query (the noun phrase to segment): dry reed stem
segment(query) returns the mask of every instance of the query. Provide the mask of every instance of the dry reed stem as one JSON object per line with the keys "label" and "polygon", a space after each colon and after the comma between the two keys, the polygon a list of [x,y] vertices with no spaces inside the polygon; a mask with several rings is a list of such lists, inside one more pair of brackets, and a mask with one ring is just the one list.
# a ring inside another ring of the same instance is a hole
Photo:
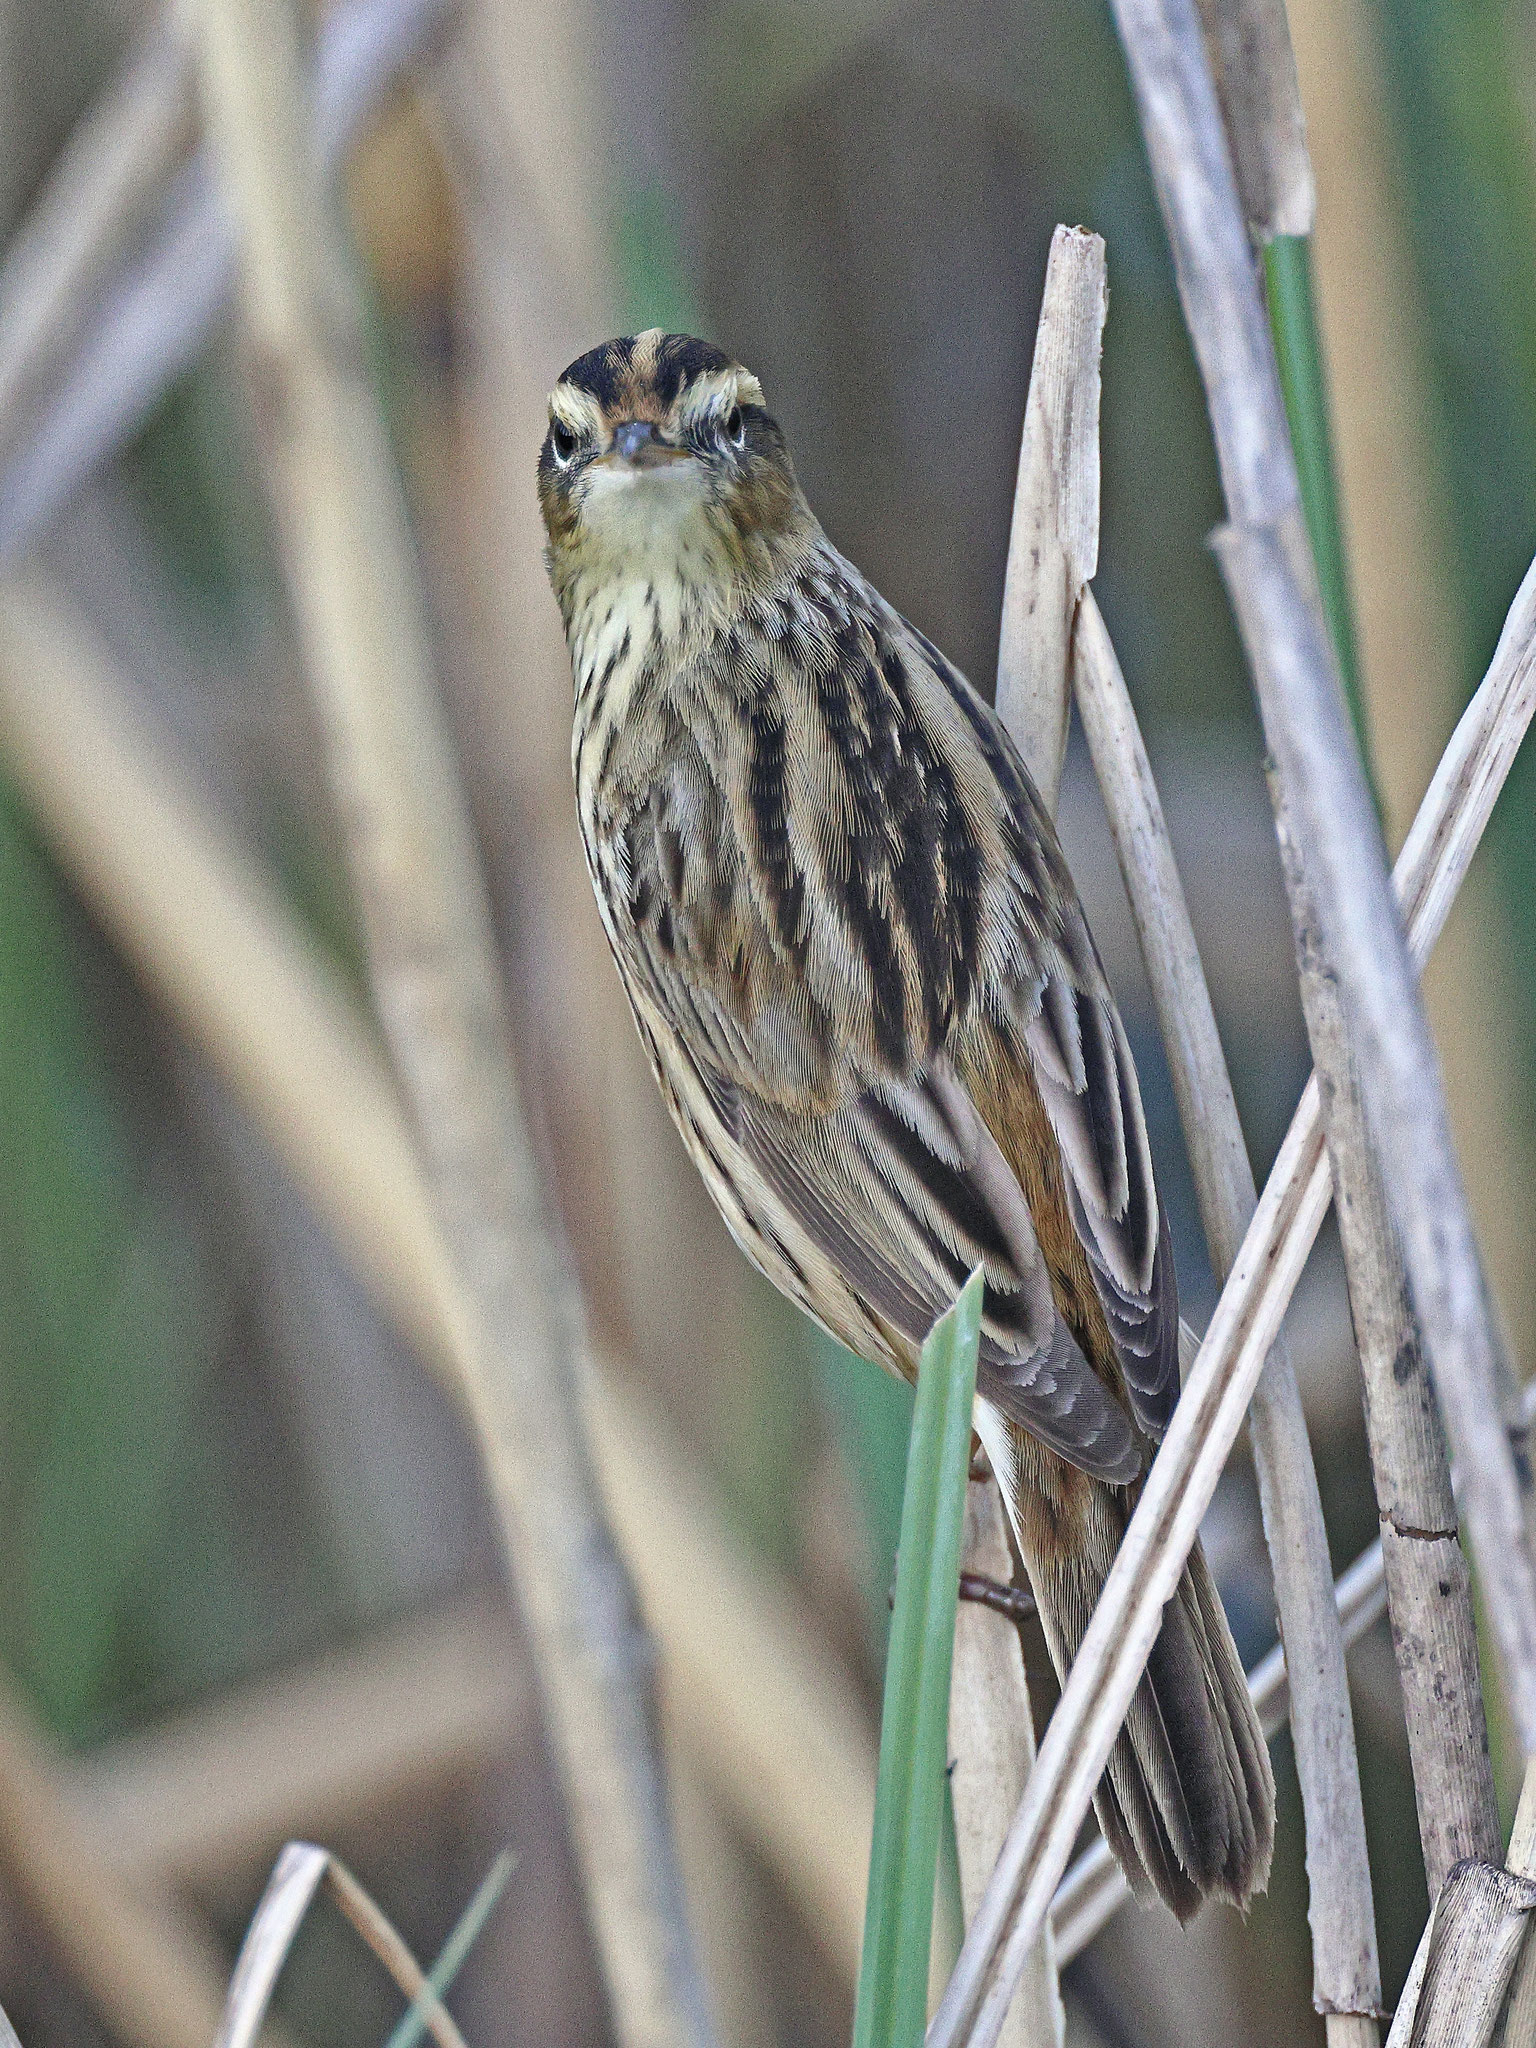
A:
{"label": "dry reed stem", "polygon": [[[999,714],[1019,748],[1049,813],[1056,813],[1070,714],[1070,644],[1078,600],[1097,564],[1100,476],[1099,434],[1102,333],[1108,305],[1103,239],[1084,230],[1057,226],[1050,247],[1026,398],[1001,619],[996,701]],[[950,1745],[956,1761],[951,1780],[966,1918],[975,1911],[1034,1759],[1033,1722],[1021,1645],[1014,1628],[1001,1629],[980,1610],[963,1603],[958,1617],[950,1709]],[[1008,2022],[1009,2048],[1059,2048],[1065,2025],[1047,1922],[1022,1979]],[[986,1506],[968,1489],[967,1545],[987,1554],[969,1568],[1007,1579],[1012,1571],[1000,1497],[991,1481],[992,1501]]]}
{"label": "dry reed stem", "polygon": [[224,1966],[216,1945],[153,1885],[127,1884],[99,1856],[95,1839],[79,1827],[58,1794],[58,1763],[7,1686],[0,1689],[0,1856],[11,1888],[118,2039],[130,2048],[209,2048],[224,2001]]}
{"label": "dry reed stem", "polygon": [[1080,229],[1057,225],[1052,237],[1025,410],[1003,599],[996,694],[997,711],[1018,745],[1047,810],[1056,813],[1071,704],[1068,679],[1072,627],[1079,596],[1097,568],[1100,477],[1099,442],[1100,383],[1099,360],[1108,299],[1103,239]]}
{"label": "dry reed stem", "polygon": [[1485,2048],[1493,2035],[1536,1899],[1536,1881],[1471,1857],[1453,1866],[1438,1896],[1402,2002],[1387,2038],[1387,2048]]}
{"label": "dry reed stem", "polygon": [[1203,377],[1231,523],[1216,544],[1256,684],[1267,737],[1289,803],[1329,968],[1336,976],[1359,1067],[1365,1106],[1458,1467],[1508,1700],[1525,1754],[1536,1752],[1536,1569],[1526,1543],[1520,1481],[1500,1422],[1497,1347],[1427,1022],[1391,894],[1385,859],[1320,613],[1275,361],[1194,0],[1114,0],[1188,326]]}
{"label": "dry reed stem", "polygon": [[[14,447],[7,437],[0,493],[0,561],[14,562],[57,514],[76,488],[127,441],[174,379],[195,361],[234,283],[233,225],[218,203],[206,162],[198,158],[173,179],[162,225],[145,253],[112,279],[77,343],[51,321],[40,325],[29,356],[48,371],[49,398],[40,423]],[[418,55],[447,9],[448,0],[336,0],[319,24],[315,98],[320,149],[330,166],[380,105],[393,80]],[[105,280],[122,257],[113,237],[114,215],[94,185],[89,192],[94,239],[80,247],[79,267]],[[145,185],[153,168],[151,134],[128,170]]]}
{"label": "dry reed stem", "polygon": [[[1330,1198],[1316,1080],[1303,1095],[1085,1639],[1061,1696],[1003,1855],[929,2035],[929,2048],[951,2048],[962,2039],[988,2048],[1005,2007],[1012,1977],[1041,1922],[1159,1624],[1161,1607],[1172,1591]],[[1490,670],[1456,729],[1398,861],[1394,884],[1414,957],[1421,961],[1436,939],[1536,705],[1536,568],[1534,563],[1517,595]]]}
{"label": "dry reed stem", "polygon": [[1305,123],[1284,0],[1196,0],[1245,217],[1254,239],[1263,242],[1280,235],[1301,236],[1311,233],[1315,209],[1315,186],[1307,147]]}
{"label": "dry reed stem", "polygon": [[[1312,240],[1351,585],[1354,593],[1372,763],[1391,847],[1400,842],[1464,698],[1459,623],[1448,567],[1454,548],[1430,426],[1433,417],[1403,195],[1394,187],[1394,167],[1368,0],[1289,0],[1288,10],[1308,119],[1308,144],[1327,203]],[[1536,1292],[1528,1284],[1530,1245],[1536,1241],[1536,1136],[1520,1113],[1522,1004],[1502,942],[1495,874],[1476,868],[1424,979],[1425,998],[1443,1066],[1453,1125],[1490,1283],[1512,1331],[1515,1356],[1536,1367]]]}
{"label": "dry reed stem", "polygon": [[[1376,2015],[1382,2002],[1371,1881],[1345,1661],[1322,1507],[1298,1385],[1284,1345],[1277,1343],[1257,1385],[1248,1417],[1280,1625],[1291,1673],[1291,1722],[1303,1798],[1315,2004],[1326,2015]],[[1214,1276],[1226,1280],[1258,1197],[1215,1018],[1151,766],[1111,640],[1091,591],[1084,594],[1074,641],[1074,678],[1080,712],[1110,823],[1165,1046]]]}
{"label": "dry reed stem", "polygon": [[186,38],[176,20],[162,16],[150,22],[115,79],[72,133],[8,251],[0,283],[0,464],[7,463],[62,355],[73,348],[94,302],[191,133],[191,63]]}
{"label": "dry reed stem", "polygon": [[[1499,2003],[1485,1999],[1485,1986],[1462,1982],[1496,1974],[1504,2003],[1502,2048],[1530,2048],[1536,2037],[1536,1957],[1528,1939],[1532,1896],[1516,1888],[1536,1882],[1536,1761],[1527,1763],[1503,1872],[1478,1858],[1457,1865],[1436,1897],[1422,1933],[1393,2021],[1385,2048],[1404,2048],[1433,2039],[1439,2048],[1479,2048],[1492,2037],[1499,2018]],[[1459,1922],[1461,1910],[1442,1923],[1440,1908],[1453,1878],[1479,1901],[1485,1952],[1481,1957]],[[1512,1909],[1525,1923],[1522,1933],[1513,1932],[1504,1909]],[[1462,1955],[1451,1958],[1446,1952],[1452,1941],[1465,1946]],[[1524,1404],[1529,1413],[1536,1386],[1527,1387]],[[1514,1884],[1501,1888],[1493,1881],[1506,1874]],[[1424,1999],[1425,1984],[1434,1985],[1434,1999]]]}
{"label": "dry reed stem", "polygon": [[441,2048],[467,2048],[458,2028],[393,1925],[339,1859],[313,1844],[295,1841],[284,1846],[249,1926],[231,1980],[214,2048],[252,2048],[261,2028],[280,1972],[317,1891],[324,1885],[345,1917],[386,1968],[407,1998],[419,2004],[423,2026]]}
{"label": "dry reed stem", "polygon": [[626,2048],[709,2040],[704,1994],[692,1958],[652,1719],[649,1647],[603,1516],[577,1405],[580,1316],[552,1236],[522,1122],[483,881],[434,678],[426,619],[397,479],[366,371],[360,304],[320,170],[288,8],[252,0],[203,0],[195,12],[209,125],[241,236],[246,320],[255,355],[257,405],[300,630],[324,727],[376,998],[415,1123],[469,1317],[467,1390],[543,1694],[615,2029]]}
{"label": "dry reed stem", "polygon": [[[1289,867],[1306,888],[1298,916],[1316,919],[1321,967],[1338,989],[1380,1184],[1404,1261],[1446,1434],[1451,1440],[1510,1713],[1524,1754],[1536,1753],[1536,1576],[1526,1538],[1526,1501],[1503,1419],[1503,1363],[1450,1132],[1433,1045],[1385,875],[1379,840],[1333,671],[1326,630],[1305,578],[1307,540],[1295,506],[1269,529],[1228,528],[1217,548],[1254,666],[1296,853]],[[1328,1078],[1342,1094],[1349,1077],[1338,1072]],[[1314,1040],[1314,1057],[1324,1060],[1332,1048]]]}
{"label": "dry reed stem", "polygon": [[1452,1867],[1470,1856],[1490,1862],[1500,1854],[1500,1831],[1480,1677],[1475,1616],[1442,1426],[1400,1257],[1367,1135],[1358,1079],[1334,985],[1325,970],[1283,793],[1272,792],[1295,929],[1303,1000],[1311,1041],[1318,1050],[1321,1097],[1364,1392],[1364,1407],[1382,1538],[1393,1643],[1400,1681],[1426,1877],[1433,1898]]}
{"label": "dry reed stem", "polygon": [[[949,1714],[950,1786],[954,1811],[962,1901],[966,1922],[973,1917],[1000,1851],[1010,1815],[1019,1800],[1034,1760],[1033,1722],[1020,1638],[1015,1624],[974,1601],[961,1600],[956,1619]],[[1065,2029],[1051,1928],[1048,1922],[1031,1956],[1000,2037],[1004,2048],[1061,2048]],[[1013,1578],[1013,1566],[1003,1505],[996,1483],[990,1476],[968,1485],[962,1567],[1006,1584]]]}
{"label": "dry reed stem", "polygon": [[[1502,2048],[1536,2048],[1536,1946],[1531,1945],[1529,1925],[1511,1978],[1503,2021]],[[1518,1877],[1536,1881],[1536,1766],[1527,1764],[1505,1861],[1506,1868]]]}
{"label": "dry reed stem", "polygon": [[[393,1082],[333,969],[296,925],[272,886],[231,844],[176,773],[174,748],[140,740],[122,709],[125,691],[99,641],[61,606],[15,587],[0,596],[0,750],[57,856],[122,950],[231,1088],[327,1226],[350,1267],[460,1401],[465,1399],[467,1332],[459,1292]],[[662,1649],[669,1701],[725,1801],[806,1912],[807,1923],[838,1967],[856,1973],[872,1814],[875,1750],[860,1703],[812,1648],[789,1595],[743,1553],[660,1422],[612,1372],[581,1373],[609,1507]]]}

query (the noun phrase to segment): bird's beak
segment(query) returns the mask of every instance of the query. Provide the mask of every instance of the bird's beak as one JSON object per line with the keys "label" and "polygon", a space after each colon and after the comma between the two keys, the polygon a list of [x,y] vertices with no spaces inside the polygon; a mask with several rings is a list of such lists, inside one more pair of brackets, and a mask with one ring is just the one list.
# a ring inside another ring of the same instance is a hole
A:
{"label": "bird's beak", "polygon": [[686,451],[661,440],[653,423],[645,421],[627,420],[615,427],[611,451],[598,461],[612,462],[621,468],[638,469],[657,468],[684,458]]}

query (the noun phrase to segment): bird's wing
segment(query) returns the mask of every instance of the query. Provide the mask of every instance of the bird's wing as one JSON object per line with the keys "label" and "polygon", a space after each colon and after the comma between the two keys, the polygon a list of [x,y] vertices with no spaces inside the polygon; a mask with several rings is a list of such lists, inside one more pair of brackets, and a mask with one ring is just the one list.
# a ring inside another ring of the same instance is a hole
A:
{"label": "bird's wing", "polygon": [[990,1040],[986,1058],[965,1064],[965,1079],[979,1112],[1017,1169],[1025,1163],[1014,1156],[1032,1120],[1006,1064],[1021,1042],[1059,1150],[1067,1211],[1086,1258],[1137,1422],[1154,1438],[1162,1438],[1178,1397],[1178,1298],[1167,1220],[1159,1198],[1138,1081],[1129,1045],[1056,835],[1016,747],[995,714],[923,636],[914,634],[919,656],[959,711],[999,796],[1013,906],[997,920],[1013,932],[1014,944],[998,949],[995,972],[1007,1000],[975,1005],[981,1036]]}
{"label": "bird's wing", "polygon": [[1058,1143],[1069,1212],[1088,1261],[1137,1420],[1156,1438],[1164,1434],[1178,1396],[1178,1303],[1167,1221],[1156,1184],[1137,1077],[1122,1022],[1104,983],[1085,989],[1062,974],[1046,977],[1038,1011],[1023,1032],[1034,1080]]}
{"label": "bird's wing", "polygon": [[707,1148],[727,1173],[759,1239],[766,1238],[793,1264],[795,1238],[802,1233],[874,1315],[917,1347],[979,1263],[987,1272],[977,1392],[1061,1456],[1096,1477],[1124,1485],[1141,1470],[1141,1448],[1125,1411],[1085,1358],[1056,1308],[1049,1275],[1018,1182],[947,1061],[941,1058],[905,1082],[879,1081],[825,1115],[796,1113],[693,1061],[679,1040],[661,1050],[662,1062],[688,1061],[692,1085],[668,1091],[689,1098],[696,1119],[702,1094],[713,1129],[703,1134]]}
{"label": "bird's wing", "polygon": [[[1125,1032],[1055,832],[1010,738],[996,717],[945,664],[951,690],[959,693],[1005,809],[1011,883],[1017,896],[1011,927],[1030,939],[1005,951],[997,973],[1006,997],[982,1006],[970,1040],[983,1039],[982,1056],[965,1061],[963,1074],[980,1111],[1017,1170],[1024,1167],[1018,1148],[1028,1143],[1034,1096],[1042,1103],[1058,1148],[1067,1214],[1084,1251],[1136,1420],[1152,1437],[1162,1438],[1179,1393],[1177,1287],[1167,1221],[1159,1196],[1136,1070]],[[1021,1046],[1035,1087],[1021,1090],[1017,1068]]]}
{"label": "bird's wing", "polygon": [[[1082,1242],[1137,1421],[1161,1435],[1177,1393],[1177,1306],[1134,1068],[1052,826],[1001,723],[944,658],[867,590],[852,584],[820,602],[803,632],[741,645],[697,697],[694,719],[726,730],[707,744],[684,719],[669,736],[657,780],[618,834],[606,891],[610,933],[628,984],[698,1064],[764,1178],[884,1317],[917,1338],[952,1299],[988,1234],[1009,1242],[1000,1209],[1016,1207],[1029,1240],[1013,1225],[1011,1280],[998,1267],[998,1365],[1079,1379],[1080,1463],[1118,1408],[1113,1389],[1042,1307],[1015,1321],[1049,1281],[1023,1199],[1013,1085],[984,1088],[958,1048],[973,1026],[1015,1071],[1032,1072],[1062,1158],[1071,1226]],[[960,1075],[941,1114],[935,1107],[949,1053]],[[977,1127],[957,1153],[966,1113]]]}

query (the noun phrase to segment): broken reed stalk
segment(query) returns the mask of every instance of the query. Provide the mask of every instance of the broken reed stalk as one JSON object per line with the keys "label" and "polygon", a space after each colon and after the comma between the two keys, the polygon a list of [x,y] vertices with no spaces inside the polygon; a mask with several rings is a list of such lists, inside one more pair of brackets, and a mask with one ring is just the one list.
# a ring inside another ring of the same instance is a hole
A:
{"label": "broken reed stalk", "polygon": [[[1528,1761],[1504,1867],[1488,1859],[1466,1858],[1454,1866],[1436,1898],[1409,1971],[1385,2048],[1481,2048],[1501,2037],[1504,2048],[1530,2048],[1532,2007],[1526,2002],[1536,1973],[1530,1970],[1528,1936],[1536,1895],[1536,1761]],[[1498,2034],[1501,2010],[1506,2018],[1502,2035]]]}
{"label": "broken reed stalk", "polygon": [[[1502,2048],[1536,2048],[1536,1945],[1530,1940],[1530,1922],[1511,1977],[1504,2017]],[[1536,1881],[1536,1764],[1527,1764],[1505,1861],[1506,1868],[1517,1877]]]}
{"label": "broken reed stalk", "polygon": [[1536,1753],[1536,1574],[1526,1545],[1520,1483],[1501,1422],[1496,1344],[1432,1044],[1389,886],[1385,858],[1320,614],[1273,352],[1194,0],[1112,0],[1175,262],[1180,295],[1205,386],[1230,520],[1216,545],[1256,683],[1268,741],[1289,802],[1330,971],[1336,976],[1358,1063],[1365,1107],[1457,1465],[1509,1707],[1524,1753]]}
{"label": "broken reed stalk", "polygon": [[254,350],[260,424],[299,625],[324,729],[378,1006],[415,1123],[468,1316],[469,1399],[530,1637],[616,2032],[627,2048],[673,2048],[710,2039],[704,1997],[691,1954],[654,1733],[649,1648],[601,1509],[579,1414],[580,1315],[545,1209],[523,1124],[484,886],[435,682],[426,618],[397,478],[366,371],[361,315],[349,257],[328,202],[287,7],[250,0],[201,0],[194,10],[210,130],[241,240],[245,315]]}
{"label": "broken reed stalk", "polygon": [[1055,816],[1066,749],[1070,708],[1070,657],[1073,623],[1081,593],[1097,570],[1100,493],[1100,358],[1107,307],[1107,274],[1102,237],[1059,224],[1053,232],[1028,386],[1004,588],[995,700],[997,712],[1018,746],[1049,815]]}
{"label": "broken reed stalk", "polygon": [[[1330,1198],[1316,1080],[1305,1091],[1220,1300],[1092,1622],[1064,1687],[1001,1858],[929,2032],[928,2048],[990,2048],[1025,1952],[1036,1934],[1160,1623],[1162,1605],[1170,1596]],[[1394,884],[1414,960],[1421,962],[1438,936],[1536,707],[1536,570],[1533,563],[1511,610],[1490,670],[1456,728],[1397,861]]]}
{"label": "broken reed stalk", "polygon": [[1426,1878],[1433,1899],[1453,1866],[1469,1856],[1496,1861],[1500,1846],[1499,1821],[1484,1708],[1470,1576],[1461,1544],[1444,1434],[1413,1309],[1365,1126],[1357,1073],[1334,985],[1323,964],[1285,800],[1277,786],[1273,799],[1295,930],[1308,1035],[1318,1052],[1321,1096],[1364,1395],[1364,1409],[1381,1531],[1393,1645],[1400,1680]]}
{"label": "broken reed stalk", "polygon": [[[23,435],[0,431],[0,560],[16,561],[86,479],[130,439],[170,384],[195,361],[234,285],[234,226],[219,204],[207,161],[199,155],[172,178],[160,227],[143,253],[120,270],[118,181],[152,191],[159,149],[154,122],[145,122],[123,165],[82,145],[81,176],[70,151],[38,201],[43,227],[63,213],[76,224],[69,243],[75,274],[96,280],[104,293],[76,336],[71,330],[75,295],[51,285],[48,315],[39,319],[16,362],[36,365],[39,374],[26,385],[41,418]],[[331,170],[447,11],[448,0],[337,0],[318,23],[315,100],[320,151]],[[18,247],[7,256],[0,296],[31,297]]]}
{"label": "broken reed stalk", "polygon": [[[1146,754],[1108,633],[1088,585],[1097,563],[1099,472],[1099,361],[1107,300],[1104,244],[1098,236],[1059,226],[1053,235],[1026,411],[1006,584],[997,700],[1052,811],[1063,765],[1072,680],[1108,812],[1168,1054],[1214,1272],[1220,1282],[1229,1270],[1258,1197],[1199,956]],[[1372,1896],[1346,1672],[1321,1503],[1296,1380],[1279,1344],[1254,1396],[1250,1426],[1281,1627],[1295,1673],[1293,1727],[1305,1811],[1316,2004],[1329,2016],[1374,2016],[1381,2003]],[[1294,181],[1294,165],[1281,160],[1269,182]]]}
{"label": "broken reed stalk", "polygon": [[[1373,2023],[1382,2001],[1372,1890],[1346,1668],[1322,1507],[1298,1385],[1284,1345],[1277,1342],[1256,1388],[1248,1419],[1280,1627],[1291,1677],[1291,1724],[1303,1797],[1315,2005],[1330,2019],[1353,2017]],[[1078,610],[1073,672],[1079,710],[1105,805],[1167,1054],[1213,1272],[1219,1284],[1230,1272],[1258,1197],[1205,977],[1149,759],[1107,629],[1090,590]]]}
{"label": "broken reed stalk", "polygon": [[[1097,567],[1100,353],[1107,300],[1104,246],[1099,237],[1059,226],[1053,236],[1028,399],[1011,538],[999,664],[998,705],[1052,811],[1061,777],[1072,679],[1110,819],[1169,1058],[1214,1273],[1224,1280],[1258,1198],[1206,985],[1151,771],[1108,633],[1087,582]],[[1255,1396],[1249,1421],[1281,1626],[1295,1674],[1292,1722],[1305,1812],[1316,2004],[1329,2015],[1374,2016],[1381,2002],[1372,1895],[1347,1680],[1320,1498],[1294,1372],[1278,1344]]]}
{"label": "broken reed stalk", "polygon": [[71,134],[8,252],[0,285],[0,462],[14,453],[61,357],[73,348],[98,293],[117,264],[138,222],[167,180],[176,156],[191,134],[191,66],[186,37],[177,21],[162,14],[139,38],[117,76]]}
{"label": "broken reed stalk", "polygon": [[[1000,631],[996,703],[1050,813],[1055,814],[1067,738],[1071,630],[1080,594],[1096,566],[1099,516],[1100,351],[1107,301],[1104,243],[1097,235],[1058,225],[1050,247],[1024,413]],[[952,1785],[963,1901],[968,1922],[983,1892],[1034,1759],[1033,1719],[1018,1631],[964,1602],[958,1626],[950,1742],[956,1759]],[[1048,1922],[1027,1965],[1008,2022],[1009,2048],[1061,2043],[1064,2021]],[[987,1559],[971,1568],[1007,1580],[1013,1575],[1002,1502],[992,1481],[990,1502],[968,1514],[969,1539]]]}

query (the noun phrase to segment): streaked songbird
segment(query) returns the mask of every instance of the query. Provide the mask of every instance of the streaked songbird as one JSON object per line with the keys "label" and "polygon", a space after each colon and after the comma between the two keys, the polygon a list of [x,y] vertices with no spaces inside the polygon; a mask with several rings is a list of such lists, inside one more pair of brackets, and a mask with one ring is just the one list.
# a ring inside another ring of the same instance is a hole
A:
{"label": "streaked songbird", "polygon": [[[734,1238],[765,1275],[844,1345],[910,1380],[924,1336],[979,1262],[987,1277],[974,1424],[1001,1487],[1058,1673],[1076,1653],[1179,1390],[1177,1281],[1130,1048],[1052,823],[1005,728],[970,684],[830,543],[801,492],[783,435],[753,374],[704,341],[654,331],[601,345],[568,367],[554,390],[537,474],[553,587],[564,619],[575,684],[573,759],[580,830],[602,920],[664,1101]],[[1267,1881],[1275,1804],[1269,1760],[1220,1600],[1196,1544],[1095,1797],[1101,1826],[1136,1889],[1154,1889],[1183,1918],[1211,1895],[1243,1903]]]}

